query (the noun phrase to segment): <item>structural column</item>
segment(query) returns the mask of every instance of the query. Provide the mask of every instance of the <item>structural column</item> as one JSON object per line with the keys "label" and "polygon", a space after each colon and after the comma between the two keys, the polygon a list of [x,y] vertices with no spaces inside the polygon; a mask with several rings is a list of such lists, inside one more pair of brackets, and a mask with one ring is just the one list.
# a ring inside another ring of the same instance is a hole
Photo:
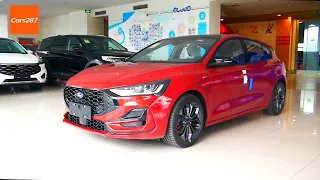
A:
{"label": "structural column", "polygon": [[221,14],[221,3],[217,1],[209,1],[209,34],[220,34],[220,30]]}
{"label": "structural column", "polygon": [[0,15],[0,25],[1,23],[0,32],[0,37],[8,38],[9,36],[9,30],[8,32],[9,28],[8,21],[8,16],[6,15]]}

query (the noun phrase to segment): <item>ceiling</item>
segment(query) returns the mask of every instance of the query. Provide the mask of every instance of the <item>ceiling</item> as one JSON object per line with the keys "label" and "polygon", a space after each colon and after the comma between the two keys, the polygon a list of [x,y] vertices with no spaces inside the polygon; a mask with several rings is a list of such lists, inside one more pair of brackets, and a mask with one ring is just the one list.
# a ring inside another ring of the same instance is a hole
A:
{"label": "ceiling", "polygon": [[222,16],[227,17],[237,17],[248,16],[266,14],[281,13],[290,12],[307,11],[316,10],[320,10],[320,1],[295,0],[259,0],[258,2],[244,3],[234,3],[224,4],[222,7]]}
{"label": "ceiling", "polygon": [[36,4],[39,5],[40,11],[40,16],[43,17],[54,16],[64,14],[75,11],[89,9],[97,9],[105,7],[109,7],[126,4],[131,3],[144,1],[142,0],[0,0],[0,14],[9,14],[9,9],[10,5],[15,5],[13,4],[22,5],[28,5],[28,4],[32,5]]}

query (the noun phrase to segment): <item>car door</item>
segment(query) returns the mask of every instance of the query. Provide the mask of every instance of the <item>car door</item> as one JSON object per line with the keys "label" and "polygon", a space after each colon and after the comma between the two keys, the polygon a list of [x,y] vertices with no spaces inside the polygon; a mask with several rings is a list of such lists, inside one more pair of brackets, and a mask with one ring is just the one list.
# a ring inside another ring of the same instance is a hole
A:
{"label": "car door", "polygon": [[252,103],[252,108],[259,108],[264,107],[268,105],[270,100],[270,95],[277,80],[277,76],[276,71],[277,64],[272,61],[272,54],[270,48],[255,41],[247,39],[243,39],[246,51],[246,61],[250,66],[251,76],[249,80],[249,89],[251,93]]}
{"label": "car door", "polygon": [[66,59],[67,57],[66,69],[68,73],[72,76],[79,72],[83,70],[85,66],[88,62],[89,61],[87,55],[88,57],[88,52],[85,51],[82,45],[76,36],[68,36],[67,41],[67,48],[66,55],[67,53]]}
{"label": "car door", "polygon": [[249,65],[245,64],[245,51],[240,39],[234,38],[225,41],[219,46],[208,64],[208,73],[210,77],[210,88],[209,92],[210,106],[212,111],[212,115],[213,119],[210,121],[219,121],[219,119],[225,118],[231,116],[247,111],[250,107],[251,100],[250,97],[250,92],[248,89],[248,80],[251,74],[250,70]]}
{"label": "car door", "polygon": [[55,38],[55,39],[49,47],[48,50],[48,54],[45,58],[48,63],[49,63],[50,67],[50,69],[55,77],[59,77],[64,76],[62,75],[66,73],[66,63],[65,59],[66,53],[66,38],[65,38],[63,36]]}

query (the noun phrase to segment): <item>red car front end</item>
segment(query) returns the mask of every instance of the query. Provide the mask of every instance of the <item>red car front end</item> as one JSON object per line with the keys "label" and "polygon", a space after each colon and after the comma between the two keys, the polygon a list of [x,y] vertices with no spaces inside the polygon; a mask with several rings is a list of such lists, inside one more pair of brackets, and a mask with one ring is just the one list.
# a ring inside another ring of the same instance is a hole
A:
{"label": "red car front end", "polygon": [[[183,86],[175,86],[182,80],[179,78],[174,78],[174,74],[178,74],[182,71],[193,73],[195,69],[194,65],[177,64],[131,63],[118,63],[94,67],[80,73],[68,81],[64,91],[64,99],[67,105],[66,112],[64,116],[64,122],[101,135],[112,138],[137,139],[155,139],[162,138],[166,133],[168,121],[173,104],[179,96],[177,94],[181,93]],[[117,88],[135,87],[139,91],[139,86],[143,88],[160,88],[152,93],[126,96],[126,94],[117,93]],[[126,72],[132,68],[137,70],[134,74]],[[87,111],[81,105],[86,105],[93,109]],[[152,73],[159,74],[156,78]],[[72,108],[74,105],[79,107]]]}

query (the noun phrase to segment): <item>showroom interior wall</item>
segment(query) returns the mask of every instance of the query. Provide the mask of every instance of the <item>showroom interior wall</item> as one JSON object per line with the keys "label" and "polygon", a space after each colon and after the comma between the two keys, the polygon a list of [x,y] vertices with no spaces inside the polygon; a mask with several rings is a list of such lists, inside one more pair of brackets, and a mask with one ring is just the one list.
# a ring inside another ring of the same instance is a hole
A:
{"label": "showroom interior wall", "polygon": [[149,1],[140,2],[138,3],[134,3],[123,5],[98,9],[93,10],[93,14],[96,12],[102,11],[106,11],[107,12],[103,16],[107,15],[109,20],[109,24],[114,24],[114,23],[122,21],[123,13],[130,12],[134,11],[133,10],[133,6],[145,4],[148,4],[148,8],[140,10],[140,11],[144,11],[153,13],[157,13],[165,11],[169,11],[173,9],[174,7],[178,7],[180,9],[190,5],[194,5],[206,3],[211,2],[209,3],[210,9],[209,32],[212,33],[220,33],[220,21],[221,5],[220,1],[198,0],[191,0],[187,1],[183,0],[174,0],[176,1],[168,0],[157,1],[153,0],[149,0]]}
{"label": "showroom interior wall", "polygon": [[[261,41],[268,44],[273,48],[275,49],[276,47],[276,43],[277,25],[277,21],[263,21],[261,22],[255,22],[241,23],[227,24],[228,28],[229,26],[233,32],[244,36],[253,38]],[[270,31],[267,32],[268,28]]]}
{"label": "showroom interior wall", "polygon": [[8,19],[7,15],[1,15],[0,18],[0,25],[1,23],[0,30],[0,37],[4,37],[7,38],[8,36],[8,29],[9,31],[8,23]]}
{"label": "showroom interior wall", "polygon": [[156,0],[148,0],[150,1],[145,1],[137,3],[133,3],[117,6],[98,9],[93,10],[93,13],[99,11],[103,11],[105,10],[108,16],[109,22],[111,22],[122,21],[122,17],[123,13],[133,11],[133,6],[148,4],[148,8],[141,10],[146,11],[155,12],[159,12],[163,11],[167,9],[171,9],[176,6],[180,6],[178,7],[181,8],[194,4],[200,4],[206,2],[208,2],[208,0],[187,0],[189,1],[183,0]]}
{"label": "showroom interior wall", "polygon": [[87,34],[90,35],[104,35],[104,18],[99,18],[91,16],[93,15],[88,14],[87,19]]}
{"label": "showroom interior wall", "polygon": [[70,34],[87,35],[87,34],[94,35],[103,35],[104,31],[104,19],[102,18],[96,18],[91,15],[93,14],[88,14],[84,12],[84,10],[81,11],[71,12],[67,14],[53,17],[41,18],[40,23],[40,39],[55,35],[63,35]]}

